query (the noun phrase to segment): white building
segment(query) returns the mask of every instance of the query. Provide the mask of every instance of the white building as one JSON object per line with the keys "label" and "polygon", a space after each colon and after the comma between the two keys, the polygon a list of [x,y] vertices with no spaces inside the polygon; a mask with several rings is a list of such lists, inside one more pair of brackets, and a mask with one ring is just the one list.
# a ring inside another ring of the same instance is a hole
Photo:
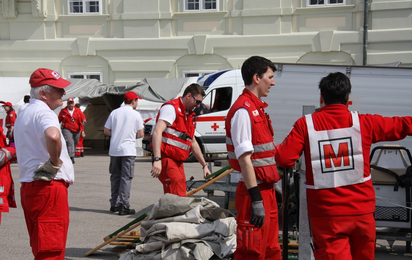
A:
{"label": "white building", "polygon": [[228,68],[238,68],[247,57],[254,55],[264,56],[275,62],[358,65],[379,65],[400,62],[399,66],[412,66],[412,0],[367,0],[367,41],[364,41],[364,11],[365,1],[357,0],[53,0],[0,0],[0,77],[19,76],[28,77],[36,68],[45,67],[57,70],[66,78],[73,77],[97,78],[106,84],[125,85],[134,84],[143,78],[170,78],[195,75]]}

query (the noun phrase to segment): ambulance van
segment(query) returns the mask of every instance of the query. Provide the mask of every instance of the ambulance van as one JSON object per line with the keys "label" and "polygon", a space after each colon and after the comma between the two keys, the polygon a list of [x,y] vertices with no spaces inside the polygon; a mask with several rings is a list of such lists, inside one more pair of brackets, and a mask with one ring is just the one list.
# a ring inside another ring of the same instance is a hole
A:
{"label": "ambulance van", "polygon": [[[361,113],[380,114],[384,116],[407,116],[411,114],[412,108],[412,68],[388,67],[372,67],[325,65],[281,64],[276,64],[275,85],[270,90],[269,96],[262,99],[269,104],[266,110],[273,122],[275,144],[279,144],[286,137],[296,120],[303,115],[305,108],[319,108],[319,92],[318,85],[321,78],[332,72],[341,72],[347,75],[351,80],[352,88],[349,109]],[[241,75],[240,69],[232,69],[217,72],[198,78],[197,83],[205,89],[206,95],[200,108],[194,111],[198,114],[195,136],[204,154],[219,154],[226,153],[225,136],[225,120],[228,110],[245,88]],[[145,136],[143,140],[143,150],[151,152],[150,142],[155,122],[152,120],[145,125]],[[412,149],[412,137],[395,143]]]}

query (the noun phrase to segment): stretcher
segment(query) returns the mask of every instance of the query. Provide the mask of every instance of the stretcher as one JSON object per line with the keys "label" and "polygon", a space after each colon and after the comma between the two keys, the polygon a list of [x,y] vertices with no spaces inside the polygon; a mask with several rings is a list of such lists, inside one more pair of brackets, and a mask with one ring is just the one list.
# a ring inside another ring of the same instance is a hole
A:
{"label": "stretcher", "polygon": [[[89,256],[101,248],[109,244],[114,245],[133,245],[140,242],[140,236],[138,232],[134,232],[126,236],[127,233],[132,231],[141,225],[142,221],[144,221],[148,219],[150,212],[143,214],[124,226],[107,236],[103,238],[104,242],[86,253],[85,256]],[[207,177],[208,181],[199,187],[192,191],[186,194],[186,197],[189,197],[206,187],[217,181],[231,173],[234,170],[229,167],[226,167]]]}
{"label": "stretcher", "polygon": [[395,240],[406,242],[406,252],[410,253],[412,227],[411,204],[412,199],[411,195],[412,181],[412,157],[410,152],[407,148],[397,145],[384,145],[375,147],[371,152],[370,162],[372,182],[374,186],[376,199],[376,207],[374,215],[376,224],[376,238],[386,240],[391,248]]}

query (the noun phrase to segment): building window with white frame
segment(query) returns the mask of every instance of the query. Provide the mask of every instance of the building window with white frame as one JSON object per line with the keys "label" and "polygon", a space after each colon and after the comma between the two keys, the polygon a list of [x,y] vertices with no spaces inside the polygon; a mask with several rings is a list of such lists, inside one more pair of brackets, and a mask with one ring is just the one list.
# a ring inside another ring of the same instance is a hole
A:
{"label": "building window with white frame", "polygon": [[101,0],[69,0],[69,14],[100,14],[101,12]]}
{"label": "building window with white frame", "polygon": [[96,79],[101,82],[102,74],[98,72],[94,73],[82,72],[77,72],[73,73],[68,73],[68,77],[72,79]]}
{"label": "building window with white frame", "polygon": [[214,11],[218,10],[218,1],[216,0],[183,0],[185,4],[184,7],[185,7],[185,11]]}
{"label": "building window with white frame", "polygon": [[346,4],[346,0],[307,0],[308,6],[321,6],[338,5],[342,5]]}
{"label": "building window with white frame", "polygon": [[186,77],[197,77],[204,76],[204,75],[212,73],[217,72],[216,70],[209,70],[211,71],[207,70],[209,71],[183,71],[183,75],[181,76]]}

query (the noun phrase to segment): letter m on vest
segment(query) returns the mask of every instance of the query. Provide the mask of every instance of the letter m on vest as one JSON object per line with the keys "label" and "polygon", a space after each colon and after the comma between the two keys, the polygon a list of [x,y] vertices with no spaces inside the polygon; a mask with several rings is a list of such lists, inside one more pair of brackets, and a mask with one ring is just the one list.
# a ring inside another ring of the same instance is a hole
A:
{"label": "letter m on vest", "polygon": [[322,173],[341,171],[350,170],[354,168],[354,158],[352,140],[349,136],[346,138],[326,140],[319,141],[319,147],[322,169]]}

